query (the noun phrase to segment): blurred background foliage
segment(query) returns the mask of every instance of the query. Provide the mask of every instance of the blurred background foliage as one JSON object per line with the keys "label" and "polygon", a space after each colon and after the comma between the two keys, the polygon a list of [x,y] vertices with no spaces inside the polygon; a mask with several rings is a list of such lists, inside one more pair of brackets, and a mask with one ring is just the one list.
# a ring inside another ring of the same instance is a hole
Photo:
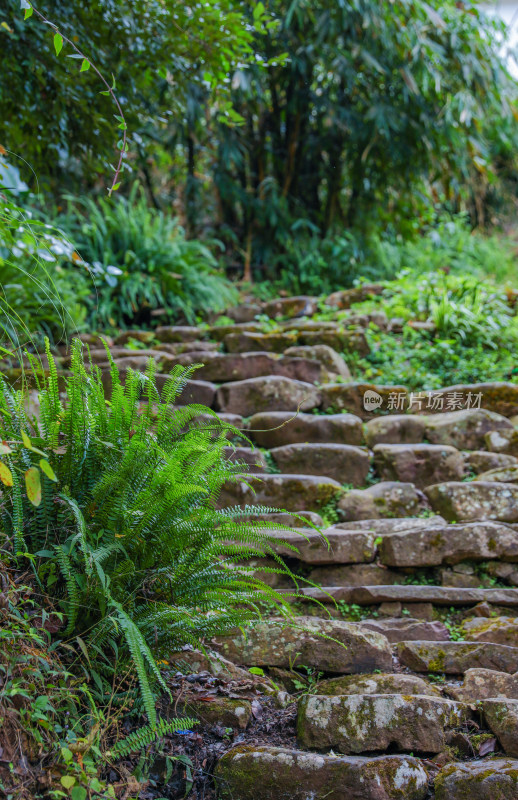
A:
{"label": "blurred background foliage", "polygon": [[[150,325],[170,319],[193,321],[210,310],[219,310],[236,297],[230,281],[256,282],[264,296],[281,290],[319,294],[366,279],[392,279],[404,268],[419,271],[444,267],[506,281],[514,279],[518,125],[517,84],[509,70],[513,57],[506,52],[505,28],[476,2],[404,0],[271,0],[255,3],[226,0],[181,4],[173,0],[54,0],[36,5],[115,85],[129,131],[119,196],[105,198],[116,142],[114,107],[92,69],[80,73],[68,43],[56,58],[51,29],[34,15],[24,22],[18,0],[5,0],[0,15],[0,70],[10,78],[0,84],[0,187],[36,218],[58,227],[83,263],[56,261],[50,279],[64,281],[82,302],[83,314],[72,314],[68,327]],[[0,266],[0,280],[14,287],[4,261]]]}

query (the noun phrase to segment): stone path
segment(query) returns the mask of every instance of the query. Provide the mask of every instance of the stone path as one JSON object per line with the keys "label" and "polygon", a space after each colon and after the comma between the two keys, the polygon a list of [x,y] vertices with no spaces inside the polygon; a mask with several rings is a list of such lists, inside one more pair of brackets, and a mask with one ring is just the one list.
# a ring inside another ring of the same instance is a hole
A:
{"label": "stone path", "polygon": [[[388,320],[381,306],[368,314],[355,312],[351,305],[381,290],[373,286],[335,293],[327,299],[329,314],[321,322],[315,297],[285,298],[265,304],[246,304],[228,313],[236,323],[199,328],[181,326],[126,332],[115,338],[113,354],[120,367],[144,368],[149,355],[156,359],[163,375],[176,364],[204,363],[182,395],[182,402],[203,402],[245,431],[257,449],[229,445],[229,455],[241,463],[247,479],[226,487],[221,503],[258,504],[300,512],[304,520],[274,517],[294,526],[292,532],[278,532],[278,551],[302,581],[295,627],[273,619],[256,626],[245,639],[240,631],[212,642],[213,647],[237,665],[260,668],[274,680],[280,703],[288,701],[296,671],[314,676],[298,701],[298,747],[235,747],[222,758],[215,772],[220,798],[238,800],[425,800],[513,800],[518,794],[518,576],[518,383],[488,383],[450,387],[417,399],[403,386],[379,386],[352,379],[348,357],[369,351],[364,329],[371,324],[397,331],[399,322]],[[105,351],[95,347],[95,337],[82,337],[92,344],[92,358],[105,369]],[[289,589],[284,576],[264,573],[279,589]],[[255,319],[259,313],[277,321],[267,327]],[[305,519],[324,528],[324,536],[303,523]],[[148,349],[127,349],[131,339]],[[269,565],[268,559],[256,559],[257,570]],[[469,407],[479,397],[481,408]]]}

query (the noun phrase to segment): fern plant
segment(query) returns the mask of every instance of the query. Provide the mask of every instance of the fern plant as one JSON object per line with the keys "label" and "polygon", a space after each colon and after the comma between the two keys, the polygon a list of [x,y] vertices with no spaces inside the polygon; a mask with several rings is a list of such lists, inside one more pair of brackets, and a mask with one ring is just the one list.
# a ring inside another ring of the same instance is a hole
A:
{"label": "fern plant", "polygon": [[238,301],[237,291],[219,270],[210,246],[222,246],[217,242],[204,243],[196,240],[188,240],[178,221],[161,211],[149,207],[139,184],[135,182],[128,198],[118,196],[112,199],[71,198],[67,212],[59,217],[57,223],[75,244],[82,257],[91,264],[96,286],[90,300],[90,319],[94,325],[123,327],[152,322],[157,319],[177,319],[181,314],[193,323],[196,315],[209,309],[219,311]]}
{"label": "fern plant", "polygon": [[[259,601],[266,601],[284,615],[289,613],[286,598],[257,578],[246,562],[250,557],[268,555],[278,561],[276,569],[289,572],[272,548],[272,523],[249,522],[250,514],[267,512],[273,509],[216,509],[216,501],[225,481],[236,480],[243,466],[230,463],[223,454],[229,428],[208,408],[196,405],[174,408],[175,401],[193,370],[175,367],[160,395],[156,387],[152,360],[145,374],[129,370],[123,385],[112,361],[109,399],[99,369],[85,360],[81,342],[72,341],[71,373],[66,379],[58,375],[47,341],[48,374],[39,388],[39,418],[28,415],[26,395],[2,382],[0,396],[1,480],[5,483],[0,505],[6,548],[18,559],[29,557],[40,585],[66,613],[65,640],[80,639],[81,648],[96,656],[99,681],[107,693],[113,668],[105,652],[111,648],[135,668],[150,726],[156,727],[155,689],[168,690],[155,659],[187,643],[198,646],[208,639],[259,615]],[[201,413],[213,416],[211,424],[192,424]]]}

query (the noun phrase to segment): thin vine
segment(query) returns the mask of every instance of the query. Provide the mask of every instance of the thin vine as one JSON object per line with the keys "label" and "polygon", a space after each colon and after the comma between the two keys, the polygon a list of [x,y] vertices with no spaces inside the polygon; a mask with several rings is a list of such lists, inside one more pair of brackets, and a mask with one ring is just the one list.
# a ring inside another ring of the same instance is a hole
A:
{"label": "thin vine", "polygon": [[100,93],[105,96],[110,96],[119,113],[115,116],[119,123],[117,128],[122,130],[122,138],[117,142],[117,146],[120,151],[118,162],[114,170],[114,177],[108,193],[111,197],[112,192],[117,190],[120,186],[119,177],[124,168],[123,164],[124,156],[128,150],[127,137],[127,125],[121,105],[115,93],[115,79],[112,74],[112,85],[108,82],[96,66],[77,46],[74,42],[64,35],[56,24],[47,18],[28,0],[21,0],[21,7],[24,12],[24,20],[29,19],[34,13],[43,23],[48,25],[54,32],[53,43],[57,57],[60,53],[65,42],[76,52],[71,57],[82,59],[80,73],[92,69],[107,89]]}

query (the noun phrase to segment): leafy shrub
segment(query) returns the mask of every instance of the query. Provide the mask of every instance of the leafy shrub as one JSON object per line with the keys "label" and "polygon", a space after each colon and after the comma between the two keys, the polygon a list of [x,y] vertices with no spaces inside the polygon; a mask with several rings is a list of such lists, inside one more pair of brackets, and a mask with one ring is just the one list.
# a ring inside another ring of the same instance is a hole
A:
{"label": "leafy shrub", "polygon": [[[84,681],[84,676],[73,675],[67,667],[70,657],[70,645],[49,647],[50,631],[59,626],[58,614],[47,612],[31,586],[12,580],[3,571],[0,613],[0,672],[2,677],[0,745],[3,757],[0,767],[0,790],[3,796],[19,800],[32,800],[49,794],[40,791],[45,782],[44,776],[52,770],[59,781],[58,796],[64,796],[63,787],[82,786],[71,797],[85,800],[91,793],[102,800],[115,797],[114,790],[98,779],[95,748],[80,747],[79,741],[93,743],[102,721],[102,714]],[[82,757],[75,762],[71,748],[77,748],[79,744]]]}
{"label": "leafy shrub", "polygon": [[405,240],[400,236],[394,236],[391,231],[374,232],[364,235],[354,231],[336,231],[322,239],[317,234],[309,235],[294,232],[292,237],[287,239],[284,252],[275,262],[280,278],[276,285],[289,291],[319,294],[350,287],[362,280],[391,280],[404,271],[416,275],[441,271],[451,272],[465,277],[472,276],[492,279],[495,283],[512,282],[516,271],[515,260],[515,247],[511,241],[498,235],[486,236],[472,231],[465,216],[459,215],[455,217],[439,217],[425,226],[418,236]]}
{"label": "leafy shrub", "polygon": [[128,198],[117,196],[112,199],[102,198],[96,202],[90,198],[80,199],[69,198],[70,202],[67,212],[57,222],[68,234],[82,256],[90,265],[96,281],[96,292],[89,298],[90,317],[94,325],[122,327],[151,322],[155,319],[178,319],[182,314],[192,323],[197,314],[209,310],[222,310],[237,300],[237,295],[232,286],[218,270],[217,261],[208,246],[198,241],[188,240],[178,222],[164,213],[148,206],[144,195],[135,183]]}
{"label": "leafy shrub", "polygon": [[[254,576],[251,566],[236,564],[240,559],[266,553],[276,558],[270,545],[272,523],[250,523],[241,509],[215,510],[215,504],[224,482],[236,479],[243,465],[233,465],[222,456],[228,430],[213,413],[201,406],[172,407],[192,370],[175,369],[164,383],[161,396],[157,390],[152,360],[145,375],[129,370],[124,387],[114,364],[111,369],[111,397],[108,401],[98,368],[84,363],[81,342],[73,340],[71,375],[64,380],[65,399],[60,395],[57,372],[47,344],[50,371],[39,391],[40,420],[28,416],[24,391],[13,391],[3,381],[0,396],[0,478],[5,485],[0,505],[3,532],[16,557],[29,557],[42,588],[52,596],[66,614],[65,638],[78,636],[96,664],[97,686],[109,695],[114,668],[109,649],[117,653],[117,671],[124,672],[126,662],[137,674],[149,724],[156,725],[154,686],[167,690],[155,658],[187,643],[199,645],[203,640],[253,618],[258,613],[255,604],[264,597],[286,614],[285,599]],[[201,411],[214,417],[213,424],[191,425]]]}
{"label": "leafy shrub", "polygon": [[385,309],[389,315],[432,322],[435,326],[436,338],[460,340],[466,346],[481,345],[494,348],[511,341],[513,334],[513,313],[504,291],[472,277],[464,277],[439,271],[416,277],[411,271],[405,270],[394,284],[389,284],[385,291],[386,300]]}
{"label": "leafy shrub", "polygon": [[16,347],[26,342],[35,334],[44,334],[56,341],[69,333],[80,329],[85,319],[86,311],[81,302],[88,292],[88,278],[86,272],[81,272],[82,263],[71,244],[52,227],[32,218],[29,212],[0,197],[0,308],[2,339],[9,341]]}

